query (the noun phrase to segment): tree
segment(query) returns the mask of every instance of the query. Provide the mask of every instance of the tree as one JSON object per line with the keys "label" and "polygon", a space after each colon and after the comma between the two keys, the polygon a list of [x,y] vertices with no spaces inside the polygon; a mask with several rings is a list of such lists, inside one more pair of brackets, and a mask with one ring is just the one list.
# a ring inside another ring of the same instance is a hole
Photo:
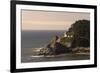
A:
{"label": "tree", "polygon": [[90,45],[90,21],[88,20],[80,20],[76,21],[76,22],[72,24],[71,28],[69,28],[70,32],[72,32],[73,30],[74,34],[73,37],[74,35],[73,39],[74,38],[72,43],[72,47],[82,46],[83,47],[89,47]]}

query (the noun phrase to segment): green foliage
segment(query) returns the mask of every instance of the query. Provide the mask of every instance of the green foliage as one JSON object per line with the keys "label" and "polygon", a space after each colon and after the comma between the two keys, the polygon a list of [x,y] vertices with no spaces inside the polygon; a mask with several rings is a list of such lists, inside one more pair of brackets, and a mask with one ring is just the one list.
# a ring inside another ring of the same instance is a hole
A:
{"label": "green foliage", "polygon": [[90,21],[88,20],[78,20],[80,21],[76,21],[73,25],[72,23],[71,31],[75,32],[74,33],[74,39],[72,45],[74,47],[81,46],[85,47],[89,47],[90,45]]}
{"label": "green foliage", "polygon": [[72,45],[71,47],[89,47],[90,45],[90,21],[88,20],[79,20],[77,21],[71,25],[71,26],[67,32],[66,31],[67,36],[73,36],[71,37],[63,37],[59,38],[61,39],[61,42],[60,43],[64,45],[67,45],[65,44],[70,42]]}
{"label": "green foliage", "polygon": [[65,45],[66,42],[71,42],[72,40],[72,38],[64,37],[62,37],[60,43],[61,41],[61,44]]}

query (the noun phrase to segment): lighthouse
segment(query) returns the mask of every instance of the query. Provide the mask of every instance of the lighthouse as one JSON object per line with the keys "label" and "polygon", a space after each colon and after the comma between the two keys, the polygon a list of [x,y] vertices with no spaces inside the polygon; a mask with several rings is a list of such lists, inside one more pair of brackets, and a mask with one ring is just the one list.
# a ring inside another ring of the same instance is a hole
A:
{"label": "lighthouse", "polygon": [[65,31],[64,33],[64,37],[67,37],[67,35]]}

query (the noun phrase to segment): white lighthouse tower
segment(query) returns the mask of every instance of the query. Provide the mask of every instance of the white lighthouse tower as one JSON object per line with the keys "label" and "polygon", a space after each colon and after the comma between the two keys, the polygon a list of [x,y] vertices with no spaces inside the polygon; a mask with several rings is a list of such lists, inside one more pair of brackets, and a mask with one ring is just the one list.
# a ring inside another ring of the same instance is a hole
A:
{"label": "white lighthouse tower", "polygon": [[64,37],[67,37],[67,35],[65,31],[64,33]]}

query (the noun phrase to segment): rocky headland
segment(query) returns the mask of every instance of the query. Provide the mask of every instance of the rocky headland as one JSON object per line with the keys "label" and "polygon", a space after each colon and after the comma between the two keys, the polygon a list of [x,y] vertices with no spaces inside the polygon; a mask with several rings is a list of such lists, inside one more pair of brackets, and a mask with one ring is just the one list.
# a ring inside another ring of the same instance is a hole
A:
{"label": "rocky headland", "polygon": [[90,28],[90,22],[87,20],[80,20],[78,21],[77,21],[74,23],[72,25],[69,29],[68,31],[64,32],[65,33],[61,35],[63,36],[55,36],[51,39],[50,43],[49,41],[47,45],[42,48],[41,48],[37,51],[37,55],[49,56],[53,55],[56,56],[54,55],[68,54],[68,53],[79,54],[89,55],[90,53],[90,30],[89,32]]}

